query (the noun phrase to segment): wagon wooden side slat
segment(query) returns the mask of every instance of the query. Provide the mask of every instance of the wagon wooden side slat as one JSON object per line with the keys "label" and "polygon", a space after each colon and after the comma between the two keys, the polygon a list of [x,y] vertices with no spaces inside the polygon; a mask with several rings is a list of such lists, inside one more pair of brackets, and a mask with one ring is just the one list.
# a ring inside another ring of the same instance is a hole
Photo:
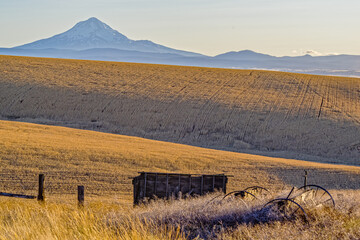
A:
{"label": "wagon wooden side slat", "polygon": [[133,178],[134,198],[134,204],[136,205],[145,200],[145,199],[162,198],[176,197],[190,195],[203,195],[207,193],[217,191],[215,190],[226,192],[226,188],[227,178],[224,174],[208,175],[189,174],[167,173],[140,172],[139,176]]}

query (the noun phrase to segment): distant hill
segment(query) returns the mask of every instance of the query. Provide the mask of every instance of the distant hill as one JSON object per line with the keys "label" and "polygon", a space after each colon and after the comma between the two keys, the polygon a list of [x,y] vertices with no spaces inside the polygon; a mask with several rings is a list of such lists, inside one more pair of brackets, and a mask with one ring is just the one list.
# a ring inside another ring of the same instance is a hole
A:
{"label": "distant hill", "polygon": [[234,52],[236,51],[229,52],[215,56],[214,58],[218,59],[231,60],[268,60],[276,58],[270,55],[263,54],[254,52],[255,51],[247,50],[242,50],[244,51]]}
{"label": "distant hill", "polygon": [[96,18],[92,17],[85,21],[81,21],[67,31],[49,38],[36,41],[12,48],[0,48],[0,55],[30,56],[37,57],[61,58],[114,61],[165,64],[191,66],[244,69],[260,69],[314,74],[342,76],[360,77],[360,56],[352,55],[320,56],[314,57],[309,55],[294,57],[275,57],[270,55],[258,53],[250,50],[245,50],[237,52],[234,51],[218,55],[213,57],[191,52],[174,49],[166,46],[160,45],[148,40],[132,40],[107,25]]}
{"label": "distant hill", "polygon": [[4,119],[58,125],[121,134],[218,149],[323,162],[360,165],[360,79],[253,70],[239,70],[172,66],[145,64],[70,60],[0,56],[0,118]]}

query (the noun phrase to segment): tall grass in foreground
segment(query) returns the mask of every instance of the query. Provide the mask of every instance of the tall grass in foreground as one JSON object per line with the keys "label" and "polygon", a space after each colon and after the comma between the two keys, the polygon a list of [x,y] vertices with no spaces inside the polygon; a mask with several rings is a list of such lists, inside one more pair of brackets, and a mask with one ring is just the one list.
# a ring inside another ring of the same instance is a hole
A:
{"label": "tall grass in foreground", "polygon": [[[86,205],[84,209],[79,209],[75,204],[47,203],[44,205],[39,204],[35,201],[17,200],[6,200],[0,199],[0,239],[37,239],[41,240],[56,239],[183,239],[179,231],[170,227],[163,228],[155,226],[132,217],[132,209],[126,209],[116,204],[108,203],[103,204],[99,202]],[[109,221],[109,215],[120,213],[125,214],[121,224],[117,224]]]}
{"label": "tall grass in foreground", "polygon": [[33,201],[0,199],[0,239],[7,239],[276,239],[360,239],[360,211],[359,192],[339,191],[334,194],[338,204],[336,208],[320,208],[306,209],[310,220],[307,224],[300,218],[286,221],[278,219],[275,215],[260,209],[268,199],[255,200],[247,199],[243,200],[233,199],[222,201],[217,200],[210,202],[214,195],[176,201],[168,201],[158,200],[147,205],[134,208],[126,208],[114,203],[89,202],[82,211],[75,205],[60,203],[48,203],[43,206]]}

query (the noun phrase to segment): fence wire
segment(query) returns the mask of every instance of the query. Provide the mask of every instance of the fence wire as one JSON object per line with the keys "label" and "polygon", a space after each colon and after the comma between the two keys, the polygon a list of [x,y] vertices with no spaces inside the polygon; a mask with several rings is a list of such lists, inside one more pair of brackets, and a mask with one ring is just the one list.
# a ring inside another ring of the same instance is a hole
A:
{"label": "fence wire", "polygon": [[[45,192],[47,195],[52,194],[77,194],[77,186],[85,186],[86,195],[89,196],[93,195],[96,196],[103,195],[132,194],[132,183],[130,177],[116,174],[85,174],[69,175],[69,173],[62,172],[60,173],[44,173],[45,177]],[[36,195],[38,190],[38,179],[39,175],[35,173],[23,172],[24,173],[0,172],[0,192],[7,192],[12,193]]]}

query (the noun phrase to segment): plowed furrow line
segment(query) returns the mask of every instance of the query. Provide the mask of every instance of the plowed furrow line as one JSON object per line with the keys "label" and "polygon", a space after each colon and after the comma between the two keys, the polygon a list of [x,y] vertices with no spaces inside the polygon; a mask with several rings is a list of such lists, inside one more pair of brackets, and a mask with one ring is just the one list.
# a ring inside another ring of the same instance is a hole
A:
{"label": "plowed furrow line", "polygon": [[[288,98],[287,94],[284,93],[284,88],[288,85],[282,84],[282,86],[281,90],[274,91],[273,95],[276,97],[272,96],[272,99],[276,99],[275,100],[270,106],[269,112],[261,124],[260,123],[259,129],[263,129],[264,133],[270,129],[273,124],[273,120],[274,120],[278,112],[276,111],[281,107],[281,103],[286,102],[287,98]],[[280,125],[280,124],[276,124],[278,128]],[[262,128],[262,125],[263,126],[265,127]],[[278,120],[277,118],[276,121]]]}
{"label": "plowed furrow line", "polygon": [[[197,122],[198,123],[199,122],[200,127],[198,127],[198,131],[199,130],[203,129],[208,119],[218,102],[217,99],[223,94],[218,94],[222,92],[226,85],[227,85],[235,79],[231,78],[230,79],[224,82],[223,81],[219,81],[219,86],[215,91],[207,100],[203,106],[200,110],[198,115],[194,122],[194,124],[195,128],[193,126],[193,131],[195,130]],[[214,120],[216,119],[211,119]]]}
{"label": "plowed furrow line", "polygon": [[[145,119],[144,120],[146,121],[145,126],[151,126],[154,122],[158,122],[156,121],[154,121],[155,115],[154,113],[159,111],[163,111],[163,109],[159,108],[160,104],[152,104],[151,106],[147,108],[148,114],[149,112],[149,117],[148,117]],[[147,98],[150,99],[152,99],[151,98],[153,91],[149,89],[148,90],[146,95],[142,97],[142,101],[145,103]],[[158,84],[152,84],[152,85],[151,89],[161,89],[161,87],[163,84],[163,82],[161,81],[154,81]],[[167,99],[163,99],[159,98],[159,102],[166,102],[169,100]],[[154,82],[153,79],[149,78],[147,79],[151,79],[150,82]],[[145,135],[144,136],[145,138]]]}
{"label": "plowed furrow line", "polygon": [[[248,84],[244,90],[240,91],[237,95],[233,102],[233,103],[237,105],[239,101],[240,97],[242,100],[244,97],[244,92],[245,94],[247,90],[245,89],[250,89],[254,88],[255,83],[254,78],[248,78],[246,79],[251,79],[253,80],[249,83]],[[235,107],[233,106],[229,114],[228,113],[227,119],[224,126],[225,132],[228,127],[229,123],[231,123],[234,119],[232,118],[235,110]],[[250,74],[251,76],[251,73]]]}
{"label": "plowed furrow line", "polygon": [[293,116],[294,108],[297,105],[294,103],[298,102],[298,98],[301,94],[304,88],[303,86],[304,84],[302,80],[300,79],[294,78],[294,81],[298,83],[297,84],[296,92],[292,95],[290,103],[288,107],[288,109],[284,115],[283,119],[281,120],[280,125],[284,124],[289,118]]}
{"label": "plowed furrow line", "polygon": [[[243,130],[243,135],[241,140],[245,141],[246,143],[245,138],[248,131],[249,133],[249,128],[250,123],[254,116],[256,111],[257,106],[261,106],[260,102],[262,102],[265,96],[264,92],[265,92],[266,89],[270,89],[269,88],[272,84],[272,83],[269,79],[269,75],[267,75],[265,79],[262,81],[256,81],[261,85],[256,89],[262,90],[256,95],[259,96],[259,97],[254,105],[253,109],[248,109],[250,113],[249,112],[248,117],[245,126]],[[266,85],[264,86],[263,84],[265,81]],[[260,113],[260,111],[263,109],[258,109]]]}
{"label": "plowed furrow line", "polygon": [[[346,117],[359,125],[360,124],[360,120],[359,120],[355,117],[352,116],[352,114],[343,109],[336,104],[335,100],[333,100],[331,96],[332,96],[331,87],[329,83],[327,83],[326,86],[327,87],[326,96],[324,96],[324,106],[326,103],[327,108],[335,110],[335,112],[343,113],[342,114],[343,116],[347,116]],[[350,99],[348,96],[346,105],[348,105],[349,102],[351,102],[351,97]]]}
{"label": "plowed furrow line", "polygon": [[[163,124],[166,125],[172,122],[171,119],[173,119],[174,113],[176,114],[176,111],[178,114],[180,110],[181,112],[181,109],[175,109],[175,107],[179,106],[181,101],[185,101],[189,104],[191,102],[186,100],[190,99],[187,97],[190,96],[192,90],[191,88],[194,84],[190,82],[187,81],[187,82],[182,83],[186,85],[180,87],[182,88],[172,97],[172,101],[167,105],[164,111],[166,114],[165,118],[162,119]],[[203,78],[207,79],[206,78],[200,74],[198,74],[194,76],[194,78],[199,80],[202,82],[204,81]],[[189,116],[187,116],[185,122],[188,122]],[[199,99],[202,95],[204,94],[200,94]],[[186,90],[185,94],[182,93]],[[175,85],[176,83],[178,83],[173,81]]]}
{"label": "plowed furrow line", "polygon": [[14,99],[8,104],[10,105],[6,106],[4,112],[12,112],[12,109],[19,103],[17,102],[22,102],[23,98],[25,97],[27,93],[31,91],[33,87],[31,85],[27,84],[26,84],[19,88],[21,89],[21,90],[15,93],[14,91],[12,99]]}
{"label": "plowed furrow line", "polygon": [[[223,115],[223,117],[227,119],[223,127],[224,131],[226,131],[227,125],[230,118],[231,120],[232,114],[233,116],[234,109],[232,106],[231,110],[228,106],[231,106],[231,103],[227,104],[229,105],[222,108],[228,108],[226,109],[228,113]],[[232,100],[232,104],[236,104],[237,100],[241,97],[246,90],[242,90],[244,91],[239,92],[236,97]],[[230,79],[230,81],[225,84],[228,84],[232,82],[233,82],[237,83],[239,80],[238,78],[234,77]],[[217,105],[215,104],[214,103],[208,112],[208,116],[212,113]],[[201,130],[207,123],[209,118],[205,118],[201,126]],[[217,97],[223,96],[226,94],[222,94]],[[220,88],[219,93],[221,90]],[[215,102],[214,100],[213,102]]]}

